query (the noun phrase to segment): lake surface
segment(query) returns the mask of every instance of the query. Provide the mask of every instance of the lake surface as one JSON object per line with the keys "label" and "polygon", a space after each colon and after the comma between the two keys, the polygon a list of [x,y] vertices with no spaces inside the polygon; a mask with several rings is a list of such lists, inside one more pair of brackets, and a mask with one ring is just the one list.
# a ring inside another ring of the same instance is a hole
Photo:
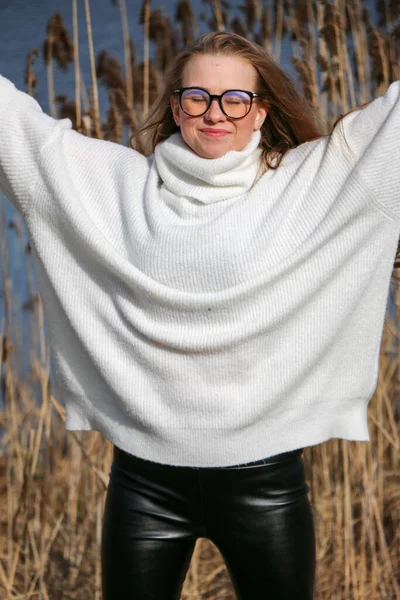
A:
{"label": "lake surface", "polygon": [[[25,90],[24,75],[27,53],[36,47],[40,53],[34,66],[38,82],[36,97],[44,110],[48,110],[46,71],[42,54],[43,43],[46,37],[46,26],[51,16],[58,11],[62,14],[64,24],[72,37],[73,33],[72,22],[72,0],[0,0],[0,73],[14,82],[19,89]],[[123,46],[119,8],[113,4],[111,0],[90,1],[93,37],[95,54],[104,49],[119,57],[123,65]],[[84,79],[88,87],[91,83],[84,1],[78,0],[79,55]],[[131,36],[136,46],[138,56],[142,56],[143,38],[143,27],[138,24],[140,8],[143,0],[127,0],[127,11]],[[56,92],[74,97],[74,74],[73,65],[69,65],[67,74],[55,67]],[[161,8],[175,21],[176,0],[151,0],[151,8]],[[198,16],[202,12],[210,14],[210,8],[203,5],[201,0],[192,0],[192,5]],[[100,104],[108,103],[106,91],[100,86]],[[199,26],[205,31],[206,25],[199,22]]]}
{"label": "lake surface", "polygon": [[[61,13],[64,23],[72,38],[73,34],[72,21],[72,0],[0,0],[0,73],[13,81],[19,89],[25,90],[24,75],[27,55],[29,51],[35,48],[39,50],[39,56],[34,65],[37,81],[36,97],[45,112],[49,112],[46,71],[42,49],[46,34],[46,26],[51,16],[57,11]],[[123,66],[123,46],[119,8],[110,0],[90,0],[92,26],[95,55],[103,49],[118,57]],[[84,0],[78,0],[79,56],[84,81],[87,87],[91,87],[91,78],[86,26]],[[130,34],[134,42],[139,61],[142,57],[143,41],[143,26],[139,25],[139,16],[143,0],[126,0]],[[70,98],[74,97],[74,67],[70,64],[66,73],[54,66],[56,93],[65,95]],[[201,0],[191,0],[192,7],[198,19],[198,23],[200,34],[208,30],[206,23],[200,18],[203,13],[207,18],[211,16],[211,8]],[[151,0],[151,9],[161,8],[175,22],[177,0]],[[293,74],[289,56],[291,51],[287,36],[283,46],[282,66]],[[103,119],[108,105],[108,95],[104,87],[100,84],[99,89],[100,106]],[[244,0],[230,0],[230,16],[243,15],[237,7],[245,4]],[[368,7],[373,21],[375,18],[375,7],[374,0],[368,0],[363,4]],[[264,0],[260,0],[260,5],[271,4]]]}

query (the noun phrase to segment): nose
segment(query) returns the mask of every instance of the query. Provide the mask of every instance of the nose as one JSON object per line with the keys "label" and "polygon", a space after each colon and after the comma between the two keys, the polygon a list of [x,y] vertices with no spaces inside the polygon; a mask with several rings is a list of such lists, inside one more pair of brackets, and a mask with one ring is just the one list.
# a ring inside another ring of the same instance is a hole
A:
{"label": "nose", "polygon": [[220,121],[226,119],[226,117],[222,110],[218,101],[215,97],[211,102],[209,109],[207,111],[204,116],[208,120],[214,122]]}

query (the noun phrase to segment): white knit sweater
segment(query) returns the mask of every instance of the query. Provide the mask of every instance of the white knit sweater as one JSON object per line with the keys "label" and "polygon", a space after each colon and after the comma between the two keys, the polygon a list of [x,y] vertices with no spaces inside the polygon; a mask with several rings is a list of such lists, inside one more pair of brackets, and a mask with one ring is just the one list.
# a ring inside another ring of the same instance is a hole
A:
{"label": "white knit sweater", "polygon": [[146,158],[124,146],[88,138],[73,131],[69,119],[57,121],[44,114],[37,102],[0,76],[0,188],[23,215],[27,226],[59,380],[67,405],[67,429],[98,429],[111,441],[131,454],[162,463],[200,467],[239,464],[337,437],[368,441],[367,404],[376,389],[380,347],[391,274],[400,231],[400,81],[391,85],[387,93],[362,110],[349,114],[331,136],[303,144],[289,152],[277,170],[269,170],[253,185],[259,163],[258,132],[246,149],[212,160],[200,158],[185,145],[178,133],[157,147],[154,157]]}

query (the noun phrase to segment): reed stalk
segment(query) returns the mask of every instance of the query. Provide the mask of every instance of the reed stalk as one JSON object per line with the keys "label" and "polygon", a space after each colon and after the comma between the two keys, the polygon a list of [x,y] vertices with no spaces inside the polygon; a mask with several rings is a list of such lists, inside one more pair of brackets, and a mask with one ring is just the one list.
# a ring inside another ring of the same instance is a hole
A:
{"label": "reed stalk", "polygon": [[278,1],[276,2],[275,21],[275,34],[274,38],[275,42],[274,49],[274,54],[275,58],[278,63],[280,62],[281,51],[283,35],[284,14],[283,7],[283,3]]}
{"label": "reed stalk", "polygon": [[77,0],[72,0],[73,22],[73,34],[74,56],[75,82],[75,101],[76,121],[76,125],[77,131],[81,132],[82,128],[81,115],[81,77],[79,59],[79,41]]}
{"label": "reed stalk", "polygon": [[218,32],[219,31],[224,31],[225,29],[224,21],[223,16],[220,0],[211,0],[211,4],[215,19]]}
{"label": "reed stalk", "polygon": [[262,44],[265,50],[272,54],[272,43],[271,39],[272,37],[271,12],[269,7],[265,5],[263,10],[261,22],[261,26]]}
{"label": "reed stalk", "polygon": [[132,61],[131,45],[130,40],[128,20],[126,4],[126,0],[118,0],[120,10],[122,31],[123,35],[124,55],[125,67],[126,89],[127,102],[130,110],[133,110],[134,101],[133,94],[133,84]]}
{"label": "reed stalk", "polygon": [[54,70],[52,56],[52,39],[49,35],[49,53],[48,57],[46,61],[47,81],[48,89],[48,94],[49,108],[50,114],[53,118],[57,118],[57,112],[55,98]]}
{"label": "reed stalk", "polygon": [[150,15],[150,0],[145,0],[143,7],[144,33],[144,60],[143,83],[143,117],[147,114],[149,107],[149,80],[150,70],[149,49]]}
{"label": "reed stalk", "polygon": [[91,21],[91,17],[89,0],[85,0],[85,11],[87,27],[87,31],[89,50],[90,62],[91,68],[92,86],[93,98],[94,126],[95,138],[101,139],[100,118],[98,91],[97,80],[95,67],[95,63],[93,39]]}

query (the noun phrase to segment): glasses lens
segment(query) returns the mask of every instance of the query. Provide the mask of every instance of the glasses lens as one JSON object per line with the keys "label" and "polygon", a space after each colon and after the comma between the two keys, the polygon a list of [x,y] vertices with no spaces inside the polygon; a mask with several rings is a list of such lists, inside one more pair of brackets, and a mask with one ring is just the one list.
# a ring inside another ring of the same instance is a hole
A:
{"label": "glasses lens", "polygon": [[209,102],[209,96],[207,92],[203,90],[194,88],[192,89],[186,90],[182,93],[181,98],[181,106],[184,111],[189,115],[193,116],[197,116],[203,114],[207,109]]}
{"label": "glasses lens", "polygon": [[250,110],[251,106],[251,99],[249,95],[242,91],[238,90],[234,90],[226,92],[222,95],[222,106],[224,111],[229,117],[236,118],[244,117]]}

